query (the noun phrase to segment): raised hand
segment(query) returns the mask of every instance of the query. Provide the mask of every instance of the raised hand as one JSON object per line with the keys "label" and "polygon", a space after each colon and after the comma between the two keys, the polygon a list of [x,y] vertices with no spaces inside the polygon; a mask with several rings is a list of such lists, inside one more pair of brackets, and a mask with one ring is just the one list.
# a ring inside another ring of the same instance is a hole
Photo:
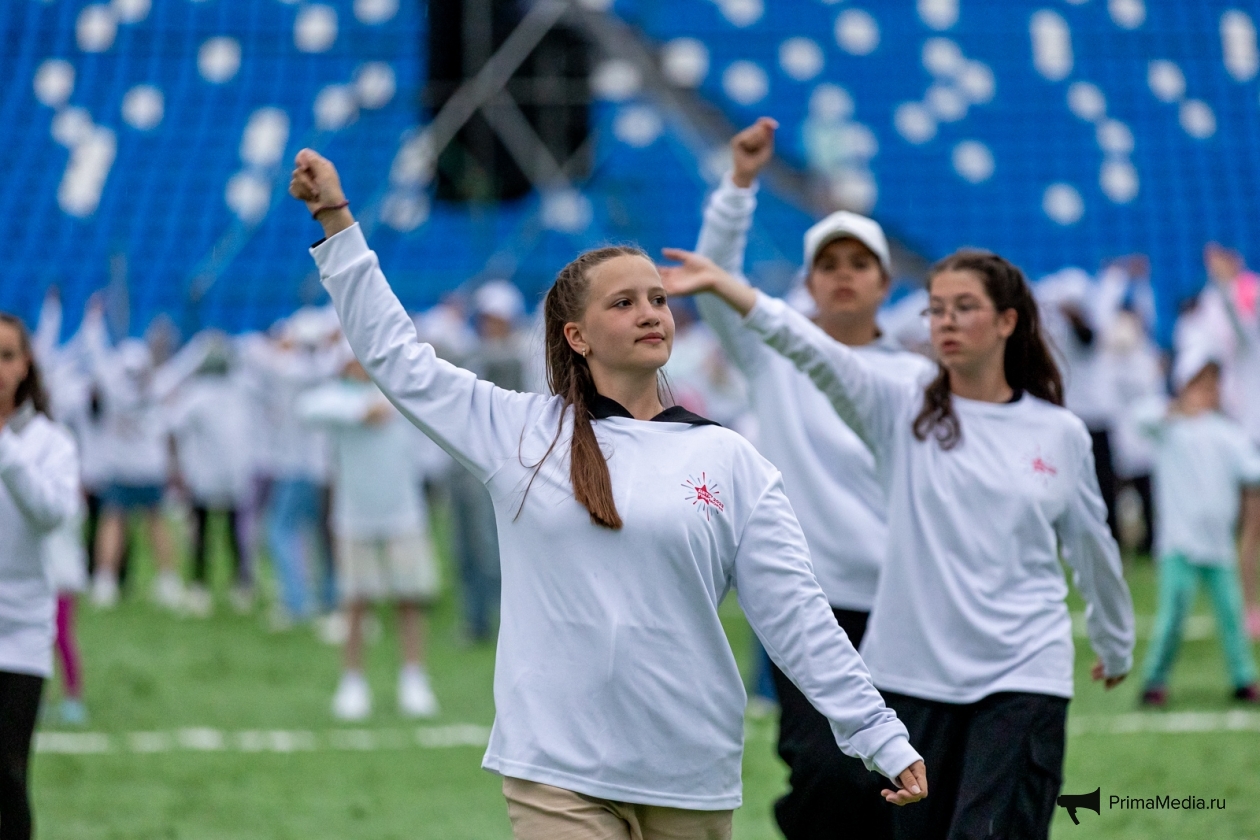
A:
{"label": "raised hand", "polygon": [[756,303],[756,292],[749,286],[733,277],[708,258],[682,249],[667,248],[662,251],[666,258],[681,263],[676,266],[658,266],[667,295],[686,296],[702,292],[712,292],[722,299],[742,315],[746,315]]}
{"label": "raised hand", "polygon": [[778,126],[778,122],[768,117],[761,117],[752,125],[736,134],[730,142],[733,160],[732,180],[738,187],[745,188],[750,186],[761,170],[770,161],[774,151],[774,133]]}
{"label": "raised hand", "polygon": [[323,225],[327,237],[353,225],[354,220],[347,207],[347,201],[341,186],[339,176],[332,162],[310,149],[304,148],[297,153],[289,187],[290,194],[305,203],[308,211]]}
{"label": "raised hand", "polygon": [[895,781],[898,786],[899,790],[883,789],[882,794],[887,801],[895,805],[904,805],[919,801],[928,795],[928,788],[925,765],[922,760],[918,760],[903,771]]}

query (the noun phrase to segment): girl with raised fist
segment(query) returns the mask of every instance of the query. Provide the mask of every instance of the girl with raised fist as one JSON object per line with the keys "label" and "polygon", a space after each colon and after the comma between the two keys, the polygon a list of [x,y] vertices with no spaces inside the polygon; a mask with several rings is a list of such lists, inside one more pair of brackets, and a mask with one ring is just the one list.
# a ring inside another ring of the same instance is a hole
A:
{"label": "girl with raised fist", "polygon": [[894,781],[883,795],[900,805],[927,795],[925,770],[896,717],[884,706],[815,581],[804,539],[775,469],[738,435],[662,400],[659,372],[670,356],[674,327],[660,278],[653,263],[633,247],[607,247],[584,253],[561,270],[544,303],[549,396],[503,390],[439,359],[422,343],[351,216],[333,164],[308,149],[299,153],[290,188],[322,225],[327,238],[311,250],[356,356],[398,410],[482,481],[493,499],[502,554],[502,605],[495,678],[496,718],[483,766],[501,775],[516,838],[730,837],[731,811],[740,804],[744,692],[717,610],[732,588],[769,653],[831,721],[839,745]]}

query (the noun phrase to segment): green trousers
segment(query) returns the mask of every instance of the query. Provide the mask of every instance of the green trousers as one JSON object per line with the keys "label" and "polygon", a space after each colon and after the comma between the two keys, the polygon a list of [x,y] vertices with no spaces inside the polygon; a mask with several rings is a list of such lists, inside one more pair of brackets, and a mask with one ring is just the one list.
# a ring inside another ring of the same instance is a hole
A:
{"label": "green trousers", "polygon": [[1158,609],[1153,636],[1145,661],[1145,685],[1150,686],[1164,686],[1176,658],[1182,635],[1183,624],[1193,605],[1200,581],[1206,585],[1211,599],[1231,681],[1236,689],[1257,681],[1256,671],[1244,626],[1244,609],[1237,568],[1233,565],[1217,566],[1193,565],[1181,554],[1170,554],[1159,558],[1158,579]]}

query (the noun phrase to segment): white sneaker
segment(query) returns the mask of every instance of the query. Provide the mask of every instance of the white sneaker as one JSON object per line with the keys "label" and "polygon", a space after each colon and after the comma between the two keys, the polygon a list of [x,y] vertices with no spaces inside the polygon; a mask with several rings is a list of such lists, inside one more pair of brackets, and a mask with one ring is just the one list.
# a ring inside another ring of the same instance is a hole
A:
{"label": "white sneaker", "polygon": [[204,584],[195,583],[189,586],[184,596],[184,607],[191,616],[199,618],[208,618],[213,612],[213,603],[210,591]]}
{"label": "white sneaker", "polygon": [[366,719],[371,711],[370,689],[363,675],[357,672],[348,671],[343,674],[333,699],[332,710],[334,717],[343,721],[360,721]]}
{"label": "white sneaker", "polygon": [[103,572],[98,572],[93,579],[91,591],[91,601],[94,606],[101,609],[111,609],[117,606],[119,598],[119,589],[117,576]]}
{"label": "white sneaker", "polygon": [[160,572],[154,582],[153,599],[158,605],[172,611],[179,611],[185,604],[184,588],[181,580],[175,572]]}
{"label": "white sneaker", "polygon": [[400,711],[405,717],[422,718],[436,717],[440,711],[438,702],[431,688],[427,673],[421,668],[414,666],[406,666],[400,671],[398,686],[398,703]]}

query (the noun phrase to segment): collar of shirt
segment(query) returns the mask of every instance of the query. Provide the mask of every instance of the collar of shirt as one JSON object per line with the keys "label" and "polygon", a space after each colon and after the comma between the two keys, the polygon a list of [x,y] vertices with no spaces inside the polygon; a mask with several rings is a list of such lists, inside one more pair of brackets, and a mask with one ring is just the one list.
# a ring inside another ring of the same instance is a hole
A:
{"label": "collar of shirt", "polygon": [[[652,418],[650,422],[666,422],[683,423],[691,425],[708,425],[721,426],[714,421],[702,417],[680,406],[676,405],[666,409]],[[621,417],[629,419],[635,419],[629,411],[619,403],[601,394],[596,393],[590,408],[593,419],[600,420],[612,417]]]}

